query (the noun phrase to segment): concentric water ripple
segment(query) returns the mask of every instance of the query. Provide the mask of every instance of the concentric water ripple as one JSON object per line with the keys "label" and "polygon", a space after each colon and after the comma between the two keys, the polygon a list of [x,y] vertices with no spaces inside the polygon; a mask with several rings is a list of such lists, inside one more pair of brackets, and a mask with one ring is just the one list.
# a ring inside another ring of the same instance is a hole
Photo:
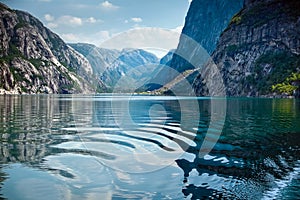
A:
{"label": "concentric water ripple", "polygon": [[63,128],[63,130],[70,132],[74,132],[81,138],[77,140],[79,141],[65,142],[52,146],[54,148],[63,149],[71,151],[87,151],[97,158],[102,163],[110,167],[121,170],[128,171],[132,173],[138,172],[139,168],[153,170],[153,168],[158,169],[170,165],[185,152],[184,151],[190,147],[196,147],[196,142],[194,141],[195,133],[180,129],[179,124],[175,125],[173,122],[171,125],[153,123],[151,124],[140,124],[140,128],[133,130],[123,130],[119,128],[104,127],[102,128],[93,127],[85,129],[76,127],[72,128]]}
{"label": "concentric water ripple", "polygon": [[[199,112],[199,120],[195,121],[192,106],[185,108],[186,114],[185,127],[181,123],[181,109],[177,97],[156,97],[150,100],[145,97],[133,97],[129,104],[130,123],[135,123],[132,127],[119,125],[128,121],[115,118],[126,111],[121,104],[112,111],[111,101],[117,102],[128,101],[127,96],[114,99],[109,96],[98,97],[86,96],[9,96],[0,98],[2,116],[0,123],[1,132],[0,159],[0,196],[12,199],[32,199],[32,193],[38,199],[143,199],[254,199],[299,199],[300,161],[300,102],[296,100],[256,99],[228,99],[225,123],[219,138],[218,133],[222,126],[222,120],[215,120],[212,125],[211,102],[209,98],[198,98]],[[203,156],[199,154],[205,140],[212,143],[218,139],[211,151]],[[186,102],[192,99],[183,98]]]}

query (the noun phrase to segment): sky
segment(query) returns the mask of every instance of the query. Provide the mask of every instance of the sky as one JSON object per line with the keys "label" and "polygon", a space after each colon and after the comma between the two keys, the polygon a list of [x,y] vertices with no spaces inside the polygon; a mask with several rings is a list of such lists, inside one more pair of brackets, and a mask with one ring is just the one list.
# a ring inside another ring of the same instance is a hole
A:
{"label": "sky", "polygon": [[94,44],[100,47],[114,48],[118,49],[127,48],[134,48],[138,47],[143,48],[171,49],[177,46],[179,35],[184,24],[184,20],[188,10],[191,0],[75,0],[0,0],[11,8],[26,11],[36,17],[43,22],[45,26],[49,28],[67,42],[72,43],[82,42]]}

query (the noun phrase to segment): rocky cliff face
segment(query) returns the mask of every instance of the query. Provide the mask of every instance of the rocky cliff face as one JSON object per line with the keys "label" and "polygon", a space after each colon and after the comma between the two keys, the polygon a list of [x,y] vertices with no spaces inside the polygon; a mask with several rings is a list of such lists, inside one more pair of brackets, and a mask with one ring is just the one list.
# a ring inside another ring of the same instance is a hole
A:
{"label": "rocky cliff face", "polygon": [[[189,70],[199,67],[200,66],[192,66],[196,63],[190,63],[195,57],[200,56],[197,54],[202,54],[203,49],[209,54],[211,54],[215,49],[218,40],[221,33],[227,26],[232,16],[236,13],[242,8],[243,4],[243,0],[237,0],[233,1],[225,0],[193,0],[191,4],[185,20],[185,24],[182,33],[183,34],[180,39],[179,44],[175,52],[171,61],[166,65],[173,69],[174,69],[180,73]],[[175,75],[173,75],[168,68],[163,68],[161,72],[157,76],[153,78],[153,82],[157,82],[157,80],[164,80],[165,84],[175,79]],[[200,50],[196,49],[192,43],[196,43],[203,48]],[[157,89],[157,87],[148,87],[151,89]]]}
{"label": "rocky cliff face", "polygon": [[89,93],[94,91],[93,84],[85,80],[93,80],[92,75],[92,69],[87,59],[66,44],[55,34],[48,29],[37,19],[25,12],[10,9],[4,5],[0,3],[0,67],[0,89],[1,93]]}
{"label": "rocky cliff face", "polygon": [[197,67],[198,66],[192,66],[189,60],[190,56],[184,56],[187,58],[182,58],[186,51],[190,51],[189,55],[190,54],[197,54],[197,52],[193,52],[192,53],[193,49],[186,49],[187,46],[189,46],[189,37],[196,42],[206,50],[208,54],[211,54],[215,49],[218,40],[221,33],[227,26],[232,16],[236,13],[241,9],[243,4],[243,0],[230,1],[228,0],[217,0],[213,1],[207,0],[193,0],[191,4],[185,20],[185,24],[182,33],[182,34],[186,35],[180,38],[179,44],[171,62],[170,66],[180,72]]}
{"label": "rocky cliff face", "polygon": [[[227,27],[229,22],[233,15],[237,13],[241,9],[243,5],[243,0],[230,1],[228,0],[217,0],[213,1],[207,0],[193,0],[191,4],[185,20],[185,25],[181,33],[191,38],[197,42],[210,54],[214,51],[218,41],[219,37],[223,30]],[[179,43],[177,51],[185,45],[180,43]]]}
{"label": "rocky cliff face", "polygon": [[[226,90],[226,94],[230,96],[253,96],[272,95],[271,85],[282,82],[290,73],[300,71],[300,1],[292,0],[288,1],[280,0],[246,0],[243,9],[232,18],[230,24],[222,34],[220,38],[216,49],[212,57],[222,75]],[[213,80],[215,75],[207,70],[195,80],[194,85],[198,95],[207,95],[207,87],[205,87],[208,77]],[[212,93],[218,87],[218,83],[210,88]],[[206,66],[209,70],[210,65]]]}

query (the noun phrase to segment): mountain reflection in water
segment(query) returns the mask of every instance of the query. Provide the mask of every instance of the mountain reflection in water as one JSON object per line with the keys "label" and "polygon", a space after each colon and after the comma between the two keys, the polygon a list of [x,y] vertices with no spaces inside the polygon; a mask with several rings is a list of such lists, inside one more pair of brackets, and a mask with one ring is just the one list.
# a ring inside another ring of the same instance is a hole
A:
{"label": "mountain reflection in water", "polygon": [[[228,199],[300,199],[300,156],[299,152],[300,136],[300,101],[293,99],[259,99],[237,98],[221,99],[217,101],[226,101],[227,110],[224,126],[213,126],[212,131],[223,131],[214,148],[205,157],[199,156],[199,150],[206,135],[211,120],[211,98],[197,98],[200,114],[195,124],[195,108],[188,102],[196,99],[185,98],[137,96],[130,99],[120,96],[114,97],[109,95],[95,96],[63,95],[34,95],[20,96],[8,95],[0,97],[0,132],[1,136],[0,155],[0,193],[3,198],[14,199],[113,199],[118,198],[129,199],[181,199],[185,197],[189,199],[223,198]],[[184,108],[185,124],[188,128],[183,129],[181,116]],[[188,106],[180,107],[180,101],[186,101]],[[126,120],[129,115],[132,119]]]}

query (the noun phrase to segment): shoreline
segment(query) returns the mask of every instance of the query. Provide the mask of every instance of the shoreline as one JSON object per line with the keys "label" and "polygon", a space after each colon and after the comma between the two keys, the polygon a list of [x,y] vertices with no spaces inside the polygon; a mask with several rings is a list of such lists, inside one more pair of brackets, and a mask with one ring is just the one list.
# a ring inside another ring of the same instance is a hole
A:
{"label": "shoreline", "polygon": [[[67,94],[59,93],[20,93],[16,91],[12,91],[12,92],[0,89],[0,96],[29,96],[50,95],[48,96],[54,95],[52,96],[59,95],[65,95],[67,96],[72,95],[77,96],[81,96],[96,95],[94,96],[101,95],[106,96],[119,94],[117,95],[127,95],[146,96],[172,96],[174,95],[169,95],[154,93],[143,92],[139,93],[125,93],[127,92],[121,93],[71,93]],[[297,97],[289,95],[263,95],[259,96],[221,96],[223,97],[217,96],[192,96],[195,97],[214,98],[219,98],[217,97],[224,98],[247,98],[252,99],[250,98],[265,99],[300,99],[299,97]],[[187,95],[179,95],[181,96],[185,96],[190,97]]]}

